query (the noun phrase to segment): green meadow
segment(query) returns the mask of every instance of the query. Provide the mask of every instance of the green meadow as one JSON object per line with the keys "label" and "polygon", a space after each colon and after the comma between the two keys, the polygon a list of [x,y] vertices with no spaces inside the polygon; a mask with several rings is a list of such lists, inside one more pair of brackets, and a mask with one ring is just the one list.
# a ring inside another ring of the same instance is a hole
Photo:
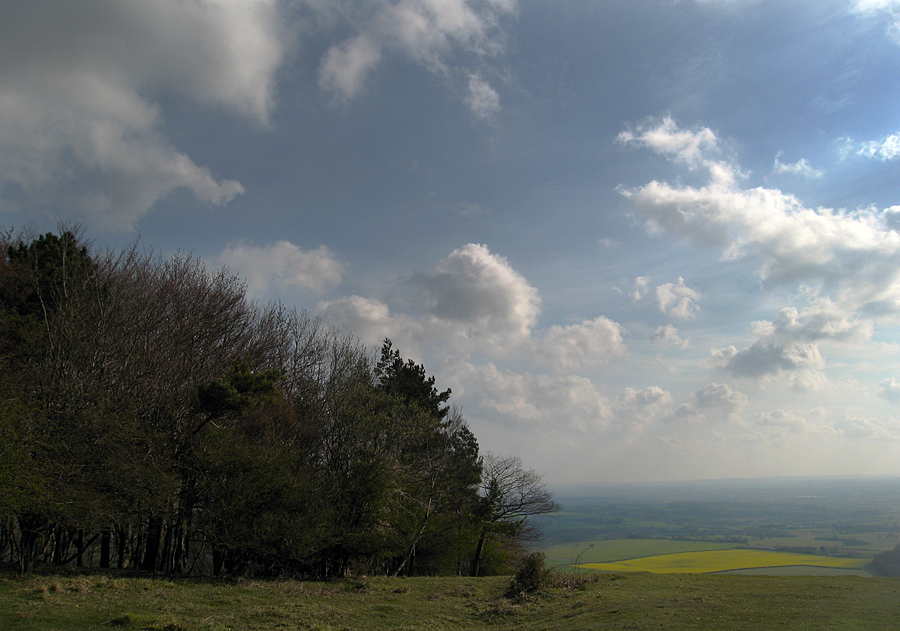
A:
{"label": "green meadow", "polygon": [[568,631],[621,630],[703,630],[740,629],[748,631],[779,629],[846,631],[897,628],[900,623],[900,583],[896,579],[818,576],[754,576],[591,572],[582,576],[560,574],[544,594],[518,602],[503,596],[510,577],[468,578],[362,578],[323,582],[279,581],[211,581],[117,576],[96,573],[18,577],[0,574],[0,629],[12,631],[232,631],[309,630],[318,631],[433,631],[456,630],[539,631],[564,628]]}

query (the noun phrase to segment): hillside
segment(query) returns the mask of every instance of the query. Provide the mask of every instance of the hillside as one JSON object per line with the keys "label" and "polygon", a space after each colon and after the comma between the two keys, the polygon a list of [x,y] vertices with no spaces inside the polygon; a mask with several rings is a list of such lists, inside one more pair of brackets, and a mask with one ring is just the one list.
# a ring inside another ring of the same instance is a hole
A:
{"label": "hillside", "polygon": [[91,574],[33,576],[21,579],[7,573],[0,581],[0,628],[20,631],[137,629],[156,631],[207,631],[231,629],[383,630],[465,630],[620,629],[742,629],[746,630],[795,629],[850,630],[895,628],[900,618],[899,582],[892,579],[844,577],[788,577],[628,574],[595,574],[590,581],[568,588],[563,581],[543,596],[521,604],[502,597],[509,578],[363,578],[323,582],[282,582],[173,580]]}

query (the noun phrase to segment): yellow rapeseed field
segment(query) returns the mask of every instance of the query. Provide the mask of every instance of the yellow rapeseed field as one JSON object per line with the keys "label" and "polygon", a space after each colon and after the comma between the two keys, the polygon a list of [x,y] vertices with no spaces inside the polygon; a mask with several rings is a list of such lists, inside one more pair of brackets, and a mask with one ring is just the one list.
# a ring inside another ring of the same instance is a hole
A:
{"label": "yellow rapeseed field", "polygon": [[601,571],[625,572],[680,573],[709,573],[752,568],[762,568],[796,566],[809,566],[844,569],[862,569],[870,563],[870,559],[843,558],[762,550],[740,549],[729,549],[666,554],[605,563],[588,563],[579,565],[580,568]]}

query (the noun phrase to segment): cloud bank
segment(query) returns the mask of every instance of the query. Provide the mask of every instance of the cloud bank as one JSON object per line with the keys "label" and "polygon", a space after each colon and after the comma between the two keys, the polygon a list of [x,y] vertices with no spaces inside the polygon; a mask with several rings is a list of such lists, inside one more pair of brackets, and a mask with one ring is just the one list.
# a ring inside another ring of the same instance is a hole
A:
{"label": "cloud bank", "polygon": [[[745,177],[735,162],[724,158],[718,137],[708,128],[686,130],[678,127],[670,117],[618,135],[620,144],[648,148],[692,169],[707,171],[709,182],[700,187],[654,181],[639,187],[620,190],[646,218],[646,225],[652,232],[667,232],[685,240],[720,250],[725,262],[753,256],[761,261],[756,275],[765,286],[797,287],[800,307],[785,307],[772,321],[753,324],[759,340],[743,350],[730,347],[714,354],[722,367],[739,377],[758,378],[784,371],[821,370],[825,363],[816,343],[825,340],[834,342],[868,340],[879,322],[894,324],[900,322],[900,234],[894,229],[893,210],[881,211],[869,208],[852,211],[805,207],[799,199],[774,188],[744,188],[739,184]],[[667,293],[667,304],[679,305],[672,286]]]}
{"label": "cloud bank", "polygon": [[21,191],[26,197],[52,205],[74,200],[95,223],[127,231],[157,200],[182,187],[204,202],[223,205],[244,191],[239,181],[220,179],[174,147],[166,137],[160,108],[148,95],[171,91],[204,105],[220,106],[266,125],[273,105],[274,75],[284,56],[285,46],[276,0],[255,0],[251,2],[156,0],[152,2],[34,0],[24,3],[4,3],[0,8],[0,191]]}

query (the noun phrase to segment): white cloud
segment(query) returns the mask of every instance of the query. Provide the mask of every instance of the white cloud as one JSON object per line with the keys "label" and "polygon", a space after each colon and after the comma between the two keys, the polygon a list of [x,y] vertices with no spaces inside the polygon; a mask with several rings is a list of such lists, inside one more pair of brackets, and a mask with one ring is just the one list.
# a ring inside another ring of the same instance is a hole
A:
{"label": "white cloud", "polygon": [[697,168],[709,164],[709,153],[719,154],[718,138],[708,127],[695,130],[682,130],[669,115],[657,123],[650,122],[635,129],[622,131],[617,137],[617,142],[624,145],[634,145],[650,149],[660,154],[668,156],[693,168]]}
{"label": "white cloud", "polygon": [[507,337],[527,338],[540,313],[540,298],[536,289],[512,268],[505,258],[491,253],[485,245],[469,244],[454,251],[430,272],[414,274],[411,281],[425,292],[427,310],[437,318],[458,323],[475,331],[485,331]]}
{"label": "white cloud", "polygon": [[824,176],[823,171],[813,168],[806,159],[801,159],[796,162],[785,164],[780,161],[781,152],[779,152],[774,159],[773,171],[768,177],[785,173],[794,175],[798,175],[813,179],[818,179]]}
{"label": "white cloud", "polygon": [[[491,353],[507,354],[523,350],[544,353],[545,343],[532,333],[540,312],[541,299],[537,291],[501,256],[491,253],[485,245],[469,244],[452,252],[430,271],[413,273],[409,282],[422,291],[421,304],[427,313],[393,311],[379,299],[357,296],[319,303],[318,309],[327,321],[352,331],[366,343],[376,344],[388,336],[400,347],[419,351],[429,348],[439,348],[445,356]],[[548,352],[545,361],[566,363],[570,365],[591,364],[605,359],[618,351],[622,339],[616,336],[618,326],[602,318],[574,327],[560,327],[553,332],[559,347]],[[570,338],[589,343],[588,349],[574,349],[572,358],[563,356]],[[597,356],[586,356],[586,351]]]}
{"label": "white cloud", "polygon": [[[356,26],[356,33],[341,43],[330,47],[319,66],[319,84],[345,101],[361,93],[367,78],[389,54],[399,54],[443,77],[452,77],[451,60],[455,52],[462,51],[469,55],[482,58],[498,54],[503,49],[502,34],[498,26],[501,16],[515,12],[515,2],[511,0],[480,2],[468,0],[401,0],[394,2],[382,2],[376,11],[362,18]],[[490,115],[499,108],[499,98],[493,88],[476,73],[468,71],[468,92],[464,100],[476,116]]]}
{"label": "white cloud", "polygon": [[636,278],[634,282],[634,288],[632,294],[633,299],[636,301],[642,300],[648,290],[648,286],[650,281],[649,277],[640,276]]}
{"label": "white cloud", "polygon": [[700,299],[702,295],[698,291],[686,286],[683,278],[679,277],[677,284],[669,283],[656,287],[656,294],[660,310],[670,316],[685,319],[694,318],[699,309],[695,302]]}
{"label": "white cloud", "polygon": [[893,206],[883,210],[881,214],[881,218],[887,228],[895,231],[900,230],[900,206]]}
{"label": "white cloud", "polygon": [[282,290],[290,288],[305,289],[321,292],[340,283],[345,266],[325,245],[313,250],[304,250],[294,244],[282,240],[261,247],[243,244],[230,244],[220,256],[221,261],[246,279],[250,291],[257,295],[263,295],[271,288]]}
{"label": "white cloud", "polygon": [[[703,296],[700,292],[685,285],[683,278],[679,277],[677,283],[667,283],[656,287],[655,292],[658,305],[661,311],[669,316],[687,319],[695,317],[699,309],[696,303]],[[650,292],[651,277],[642,276],[635,279],[632,297],[636,302],[641,300]]]}
{"label": "white cloud", "polygon": [[891,134],[877,141],[869,141],[862,143],[860,147],[857,151],[857,154],[866,157],[879,159],[883,161],[888,161],[896,159],[900,156],[900,135],[895,134]]}
{"label": "white cloud", "polygon": [[678,407],[670,418],[683,421],[696,422],[711,420],[731,420],[737,418],[737,413],[749,405],[749,401],[746,395],[726,384],[712,383],[692,393],[692,401]]}
{"label": "white cloud", "polygon": [[788,431],[792,433],[805,434],[811,430],[811,426],[807,419],[792,412],[781,409],[776,409],[768,412],[758,414],[755,419],[755,423],[760,426],[768,427],[772,427]]}
{"label": "white cloud", "polygon": [[628,387],[616,401],[611,412],[612,424],[624,430],[639,431],[654,421],[662,419],[670,412],[673,405],[673,400],[670,393],[656,386],[652,386],[639,390]]}
{"label": "white cloud", "polygon": [[576,372],[585,368],[608,362],[610,359],[623,356],[625,352],[621,326],[604,316],[591,321],[586,321],[578,325],[551,327],[537,343],[539,360],[549,365],[554,372]]}
{"label": "white cloud", "polygon": [[500,101],[498,93],[494,90],[488,82],[478,75],[470,75],[468,86],[468,94],[465,99],[466,103],[475,116],[482,119],[489,118],[500,110]]}
{"label": "white cloud", "polygon": [[817,299],[801,312],[792,306],[781,310],[773,322],[754,322],[756,333],[786,341],[794,340],[811,341],[825,340],[844,341],[864,341],[870,339],[873,333],[872,322],[868,320],[854,319],[832,301],[827,299]]}
{"label": "white cloud", "polygon": [[883,380],[878,385],[877,392],[880,397],[892,403],[896,404],[900,403],[900,384],[895,378],[891,377]]}
{"label": "white cloud", "polygon": [[350,99],[354,97],[362,90],[365,78],[377,65],[381,60],[382,54],[380,47],[376,44],[366,35],[360,35],[339,47],[335,46],[328,50],[321,63],[319,70],[319,84],[322,88],[330,91],[345,99]]}
{"label": "white cloud", "polygon": [[862,417],[844,414],[832,426],[844,437],[852,439],[874,439],[884,441],[895,441],[900,440],[900,420],[887,417],[879,419]]}
{"label": "white cloud", "polygon": [[900,1],[896,0],[854,0],[851,11],[864,16],[870,16],[874,18],[886,19],[887,23],[887,33],[895,42],[900,43]]}
{"label": "white cloud", "polygon": [[860,11],[875,11],[900,9],[900,0],[854,0],[855,8]]}
{"label": "white cloud", "polygon": [[373,299],[354,295],[331,301],[322,301],[317,307],[324,320],[343,331],[354,333],[363,343],[374,346],[379,344],[386,338],[390,338],[405,350],[409,345],[408,340],[403,338],[403,321],[398,322],[398,316],[393,315],[386,303]]}
{"label": "white cloud", "polygon": [[769,339],[761,339],[741,351],[732,346],[722,349],[713,353],[714,358],[722,367],[738,377],[756,379],[777,374],[782,371],[813,370],[821,370],[824,366],[824,361],[816,344],[810,343],[782,343]]}
{"label": "white cloud", "polygon": [[477,365],[458,361],[447,374],[454,392],[477,398],[481,405],[499,415],[500,422],[513,426],[528,426],[587,432],[595,432],[605,428],[610,414],[610,403],[588,379],[575,375],[552,375],[521,373],[499,369],[492,363]]}
{"label": "white cloud", "polygon": [[900,318],[900,234],[886,226],[886,216],[871,208],[852,212],[824,208],[808,209],[797,199],[776,189],[762,188],[742,189],[735,183],[739,170],[732,165],[718,160],[715,141],[708,131],[682,131],[667,122],[626,141],[665,151],[684,161],[680,154],[687,152],[689,161],[709,169],[710,184],[699,188],[654,181],[641,187],[622,191],[647,218],[650,229],[668,231],[679,237],[720,248],[725,261],[753,255],[762,259],[758,274],[767,283],[803,283],[819,291],[827,291],[830,299],[850,321],[856,316]]}
{"label": "white cloud", "polygon": [[225,203],[244,191],[239,182],[217,179],[210,171],[173,147],[164,135],[161,113],[150,96],[167,90],[201,103],[220,105],[266,124],[272,107],[274,74],[281,62],[285,51],[277,0],[257,0],[249,2],[159,0],[147,3],[106,0],[74,3],[63,0],[33,0],[26,3],[0,4],[0,186],[16,186],[48,207],[78,200],[86,212],[109,227],[128,228],[157,201],[177,188],[187,188],[199,199],[215,204]]}
{"label": "white cloud", "polygon": [[678,329],[672,325],[659,326],[656,331],[650,336],[650,340],[655,343],[659,342],[683,349],[687,348],[690,344],[690,339],[681,339]]}

